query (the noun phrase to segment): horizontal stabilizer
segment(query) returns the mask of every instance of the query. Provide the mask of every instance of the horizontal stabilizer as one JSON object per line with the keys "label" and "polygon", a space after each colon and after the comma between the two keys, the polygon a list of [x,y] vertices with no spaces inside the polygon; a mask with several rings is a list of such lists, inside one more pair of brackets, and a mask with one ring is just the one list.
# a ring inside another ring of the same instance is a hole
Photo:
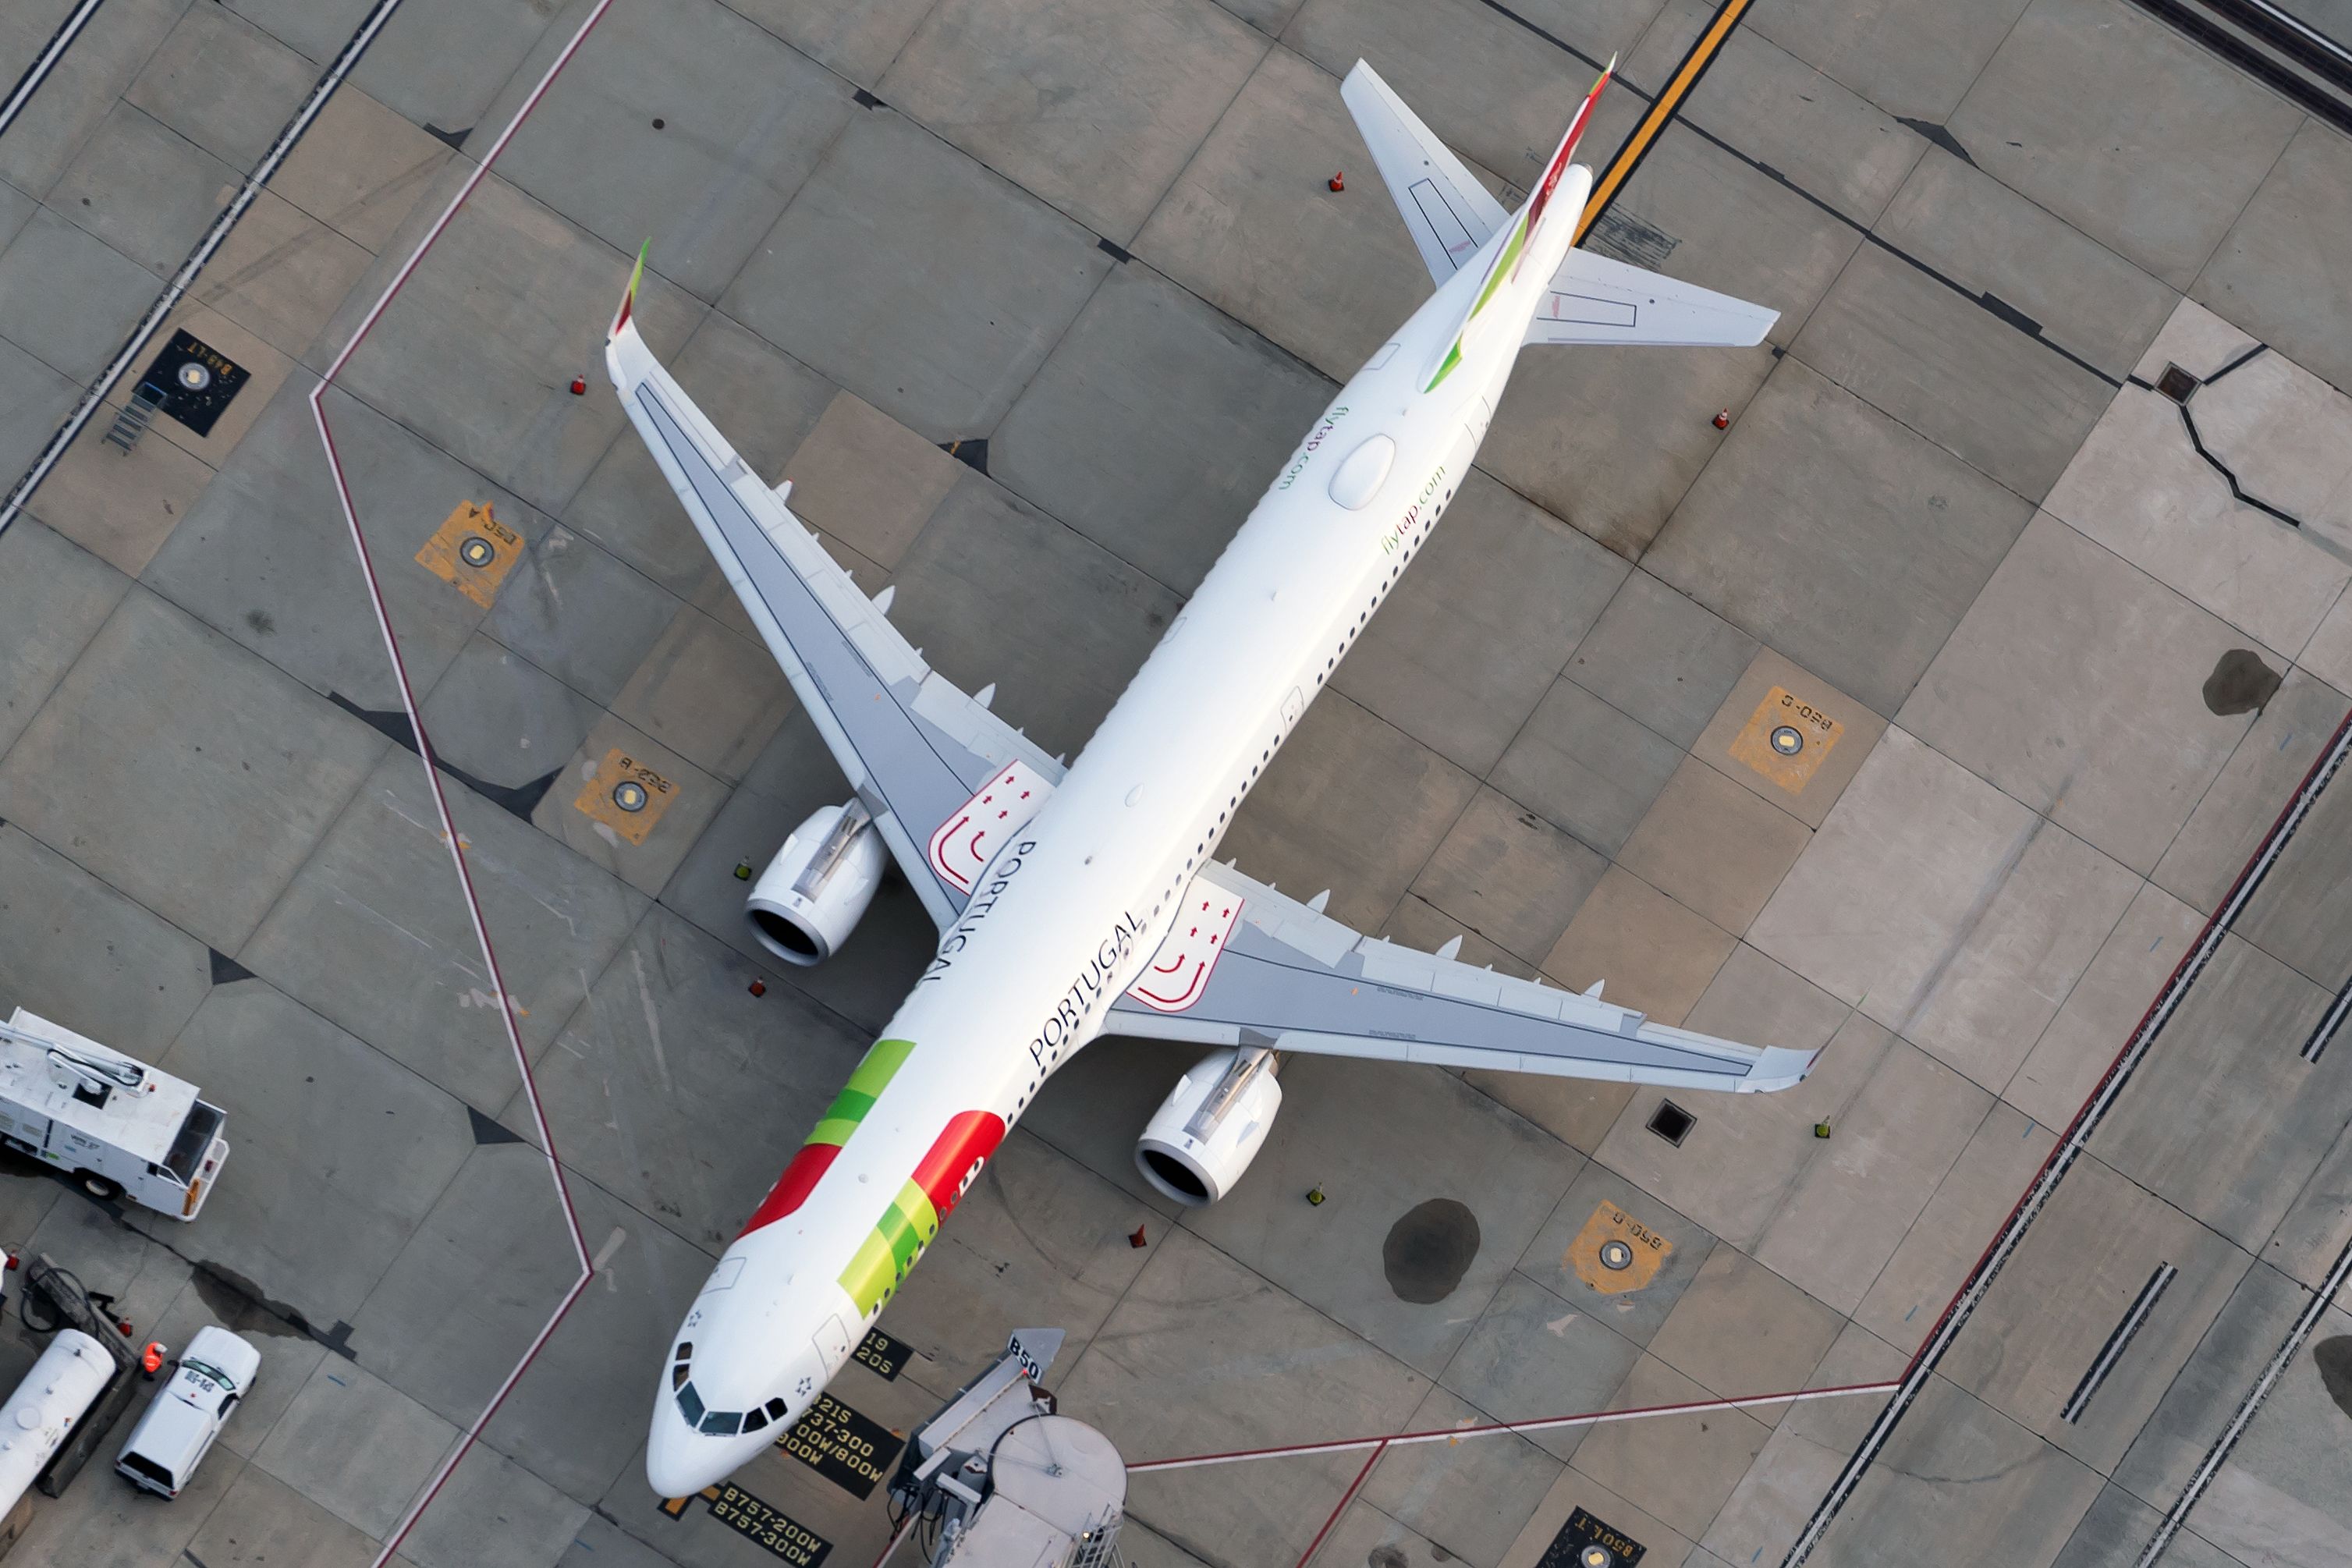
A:
{"label": "horizontal stabilizer", "polygon": [[1360,59],[1343,82],[1342,96],[1434,282],[1447,281],[1508,217],[1503,207],[1366,63]]}
{"label": "horizontal stabilizer", "polygon": [[1657,346],[1751,346],[1762,342],[1779,315],[1772,310],[1632,266],[1581,249],[1571,249],[1555,274],[1530,322],[1525,341],[1530,344],[1639,344]]}

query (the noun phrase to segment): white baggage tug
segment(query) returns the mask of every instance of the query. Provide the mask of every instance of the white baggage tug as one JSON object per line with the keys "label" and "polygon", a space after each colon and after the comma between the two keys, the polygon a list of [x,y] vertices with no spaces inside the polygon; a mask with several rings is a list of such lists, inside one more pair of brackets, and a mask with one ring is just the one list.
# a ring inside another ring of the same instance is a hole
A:
{"label": "white baggage tug", "polygon": [[195,1086],[20,1008],[0,1028],[0,1142],[75,1177],[96,1197],[124,1196],[142,1206],[188,1221],[195,1218],[229,1150],[222,1132],[226,1112],[200,1099]]}

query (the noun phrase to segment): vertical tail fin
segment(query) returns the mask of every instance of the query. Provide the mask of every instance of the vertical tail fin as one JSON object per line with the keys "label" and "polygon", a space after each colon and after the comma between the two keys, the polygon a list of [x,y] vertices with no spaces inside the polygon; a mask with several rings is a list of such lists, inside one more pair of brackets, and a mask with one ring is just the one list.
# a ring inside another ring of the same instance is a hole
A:
{"label": "vertical tail fin", "polygon": [[1593,116],[1597,103],[1613,74],[1617,59],[1613,55],[1580,108],[1546,169],[1545,174],[1528,201],[1527,211],[1528,237],[1532,239],[1545,217],[1553,195]]}
{"label": "vertical tail fin", "polygon": [[608,330],[608,342],[618,336],[633,317],[635,299],[644,273],[650,247],[650,237],[642,247],[622,301]]}
{"label": "vertical tail fin", "polygon": [[[1482,311],[1506,282],[1516,279],[1520,264],[1529,250],[1581,138],[1591,121],[1599,99],[1614,72],[1614,56],[1578,110],[1536,189],[1509,225],[1450,346],[1433,366],[1423,391],[1433,391],[1461,361],[1465,345]],[[1589,188],[1583,180],[1572,183],[1577,189]]]}

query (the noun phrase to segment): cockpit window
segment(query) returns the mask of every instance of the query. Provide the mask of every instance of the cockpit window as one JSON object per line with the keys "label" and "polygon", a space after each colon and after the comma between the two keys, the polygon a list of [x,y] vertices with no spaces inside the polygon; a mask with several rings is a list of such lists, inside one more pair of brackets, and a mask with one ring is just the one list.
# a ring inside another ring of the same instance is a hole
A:
{"label": "cockpit window", "polygon": [[724,1412],[710,1412],[704,1416],[698,1429],[706,1435],[732,1436],[738,1433],[741,1421],[740,1413]]}
{"label": "cockpit window", "polygon": [[681,1411],[690,1426],[699,1426],[705,1413],[705,1407],[689,1382],[677,1390],[676,1398]]}
{"label": "cockpit window", "polygon": [[770,1400],[764,1409],[772,1421],[779,1421],[782,1419],[788,1408],[787,1403],[782,1397]]}
{"label": "cockpit window", "polygon": [[745,1414],[742,1422],[742,1431],[748,1433],[760,1430],[769,1424],[770,1419],[763,1410],[756,1409]]}

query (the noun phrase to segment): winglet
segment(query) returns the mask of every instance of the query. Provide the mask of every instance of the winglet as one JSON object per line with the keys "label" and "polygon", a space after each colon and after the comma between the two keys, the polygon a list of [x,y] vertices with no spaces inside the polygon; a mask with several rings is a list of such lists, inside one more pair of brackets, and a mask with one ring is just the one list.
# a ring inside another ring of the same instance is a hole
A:
{"label": "winglet", "polygon": [[632,318],[635,295],[645,271],[646,258],[650,247],[650,237],[642,245],[625,295],[608,331],[608,342],[617,337]]}

